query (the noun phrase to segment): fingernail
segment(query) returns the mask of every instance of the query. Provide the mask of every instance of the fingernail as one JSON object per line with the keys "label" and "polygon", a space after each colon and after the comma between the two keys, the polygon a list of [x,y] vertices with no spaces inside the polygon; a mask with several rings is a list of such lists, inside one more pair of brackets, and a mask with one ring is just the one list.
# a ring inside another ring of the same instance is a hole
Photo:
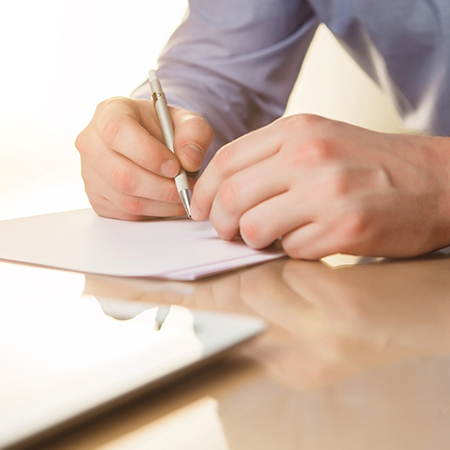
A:
{"label": "fingernail", "polygon": [[162,164],[161,169],[161,173],[165,176],[170,178],[174,178],[178,173],[179,169],[177,165],[174,161],[171,160],[167,160]]}
{"label": "fingernail", "polygon": [[202,150],[197,145],[193,144],[187,144],[182,148],[181,152],[188,158],[197,165],[201,165],[204,156]]}

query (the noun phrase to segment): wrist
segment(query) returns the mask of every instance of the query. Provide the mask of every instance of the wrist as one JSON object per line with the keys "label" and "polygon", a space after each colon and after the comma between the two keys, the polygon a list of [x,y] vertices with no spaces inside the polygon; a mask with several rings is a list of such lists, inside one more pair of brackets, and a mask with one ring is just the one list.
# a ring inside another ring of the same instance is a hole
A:
{"label": "wrist", "polygon": [[435,217],[433,230],[435,244],[434,249],[446,247],[450,245],[450,137],[433,137],[421,136],[425,171],[429,171],[432,178],[435,183],[436,196]]}

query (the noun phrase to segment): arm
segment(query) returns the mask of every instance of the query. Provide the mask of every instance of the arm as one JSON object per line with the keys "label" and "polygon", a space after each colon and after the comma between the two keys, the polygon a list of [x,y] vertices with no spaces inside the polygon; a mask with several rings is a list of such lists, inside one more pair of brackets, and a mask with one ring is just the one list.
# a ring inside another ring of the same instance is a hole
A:
{"label": "arm", "polygon": [[[296,258],[316,259],[334,253],[402,257],[422,254],[450,244],[450,138],[376,133],[330,120],[305,115],[279,120],[222,148],[205,171],[194,192],[192,214],[195,219],[209,218],[223,239],[232,239],[239,231],[244,240],[252,247],[263,248],[281,236],[283,246],[289,255]],[[450,55],[448,41],[450,27],[448,2],[429,3],[418,0],[373,1],[369,0],[310,0],[317,15],[328,26],[370,76],[390,94],[408,125],[435,134],[449,135],[450,130]]]}
{"label": "arm", "polygon": [[[158,74],[162,81],[170,104],[192,110],[202,114],[211,125],[215,134],[213,149],[203,163],[204,168],[218,148],[243,134],[266,125],[282,115],[309,45],[319,22],[305,0],[229,0],[225,2],[206,0],[190,0],[190,7],[186,18],[170,39],[160,58]],[[132,95],[137,98],[149,98],[148,84],[144,83]]]}
{"label": "arm", "polygon": [[[164,145],[146,82],[133,93],[133,99],[120,98],[107,100],[99,105],[91,121],[77,138],[76,146],[80,153],[86,192],[94,209],[99,215],[120,219],[137,220],[155,216],[172,216],[184,213],[173,179],[181,166],[189,172],[195,172],[208,163],[209,157],[205,157],[212,141],[212,127],[215,133],[213,150],[238,136],[270,122],[282,114],[305,53],[317,25],[317,21],[305,0],[213,0],[192,0],[187,18],[172,37],[162,55],[158,72],[166,93],[174,126],[174,155]],[[196,181],[191,178],[191,189]]]}

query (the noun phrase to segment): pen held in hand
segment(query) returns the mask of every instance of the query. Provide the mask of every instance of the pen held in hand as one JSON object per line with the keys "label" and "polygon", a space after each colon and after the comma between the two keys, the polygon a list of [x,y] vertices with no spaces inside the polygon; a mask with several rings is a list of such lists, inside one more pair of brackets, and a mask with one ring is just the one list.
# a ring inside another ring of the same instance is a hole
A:
{"label": "pen held in hand", "polygon": [[[149,70],[149,83],[156,112],[163,134],[166,146],[174,153],[173,140],[173,126],[171,121],[165,96],[155,70]],[[184,169],[180,167],[178,175],[174,178],[178,192],[188,217],[191,218],[190,206],[191,200],[191,193],[186,173]]]}

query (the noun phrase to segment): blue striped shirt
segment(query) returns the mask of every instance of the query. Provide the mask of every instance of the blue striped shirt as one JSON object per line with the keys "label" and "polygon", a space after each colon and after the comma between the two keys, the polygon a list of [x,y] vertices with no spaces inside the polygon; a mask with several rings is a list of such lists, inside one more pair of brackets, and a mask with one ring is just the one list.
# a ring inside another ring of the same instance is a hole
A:
{"label": "blue striped shirt", "polygon": [[[160,57],[158,73],[171,104],[197,111],[205,116],[215,131],[215,148],[249,131],[265,125],[282,115],[310,43],[319,24],[324,22],[348,52],[362,68],[393,100],[407,127],[439,135],[450,135],[450,0],[191,0],[184,20],[168,42]],[[143,84],[132,95],[139,98],[150,98],[147,85]]]}

